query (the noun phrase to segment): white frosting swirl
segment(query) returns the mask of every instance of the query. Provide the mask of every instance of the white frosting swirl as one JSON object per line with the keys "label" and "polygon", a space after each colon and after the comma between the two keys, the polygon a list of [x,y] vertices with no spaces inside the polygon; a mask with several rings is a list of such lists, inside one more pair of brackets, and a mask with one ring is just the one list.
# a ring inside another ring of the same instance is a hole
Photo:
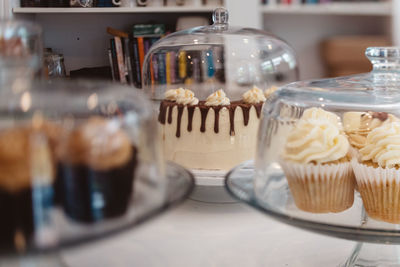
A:
{"label": "white frosting swirl", "polygon": [[185,93],[185,89],[181,88],[177,88],[179,89],[171,89],[165,92],[164,96],[166,100],[175,101],[181,96],[183,96]]}
{"label": "white frosting swirl", "polygon": [[312,120],[326,120],[326,121],[335,125],[341,130],[342,130],[342,125],[340,121],[340,119],[336,114],[329,112],[326,111],[320,108],[317,108],[313,107],[315,108],[310,108],[305,110],[302,115],[301,119]]}
{"label": "white frosting swirl", "polygon": [[180,96],[176,99],[176,103],[186,105],[197,105],[199,102],[199,100],[195,97],[193,92],[187,89],[186,88],[183,95],[178,95]]}
{"label": "white frosting swirl", "polygon": [[187,89],[179,88],[177,89],[171,89],[165,92],[165,99],[172,101],[174,101],[179,104],[188,105],[197,105],[199,101],[195,96],[194,98],[194,94],[191,90]]}
{"label": "white frosting swirl", "polygon": [[270,88],[264,91],[264,94],[266,98],[268,98],[279,88],[276,86],[271,86]]}
{"label": "white frosting swirl", "polygon": [[228,97],[227,99],[225,92],[221,89],[208,96],[205,103],[206,106],[214,106],[225,105],[229,105],[230,103],[230,101]]}
{"label": "white frosting swirl", "polygon": [[391,122],[376,128],[369,133],[367,137],[366,143],[364,148],[360,149],[360,152],[362,156],[362,160],[365,161],[371,160],[375,163],[384,168],[391,168],[396,166],[400,166],[400,122]]}
{"label": "white frosting swirl", "polygon": [[308,163],[312,162],[319,163],[324,163],[339,160],[345,157],[349,149],[349,143],[345,135],[341,132],[340,125],[338,118],[335,114],[320,109],[312,108],[305,111],[296,125],[289,134],[285,148],[285,158],[299,163]]}
{"label": "white frosting swirl", "polygon": [[259,88],[255,87],[254,87],[250,90],[249,90],[242,95],[244,102],[250,104],[254,104],[266,101],[266,98],[263,93]]}

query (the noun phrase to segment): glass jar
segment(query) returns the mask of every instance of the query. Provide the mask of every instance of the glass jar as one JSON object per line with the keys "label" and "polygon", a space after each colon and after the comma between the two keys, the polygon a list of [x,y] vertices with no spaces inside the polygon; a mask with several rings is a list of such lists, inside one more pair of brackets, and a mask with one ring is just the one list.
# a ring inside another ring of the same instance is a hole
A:
{"label": "glass jar", "polygon": [[2,21],[0,24],[0,86],[10,81],[14,81],[16,78],[20,79],[30,79],[41,74],[43,63],[42,29],[37,25],[20,21]]}
{"label": "glass jar", "polygon": [[55,54],[51,52],[46,52],[44,56],[45,67],[47,71],[47,76],[52,78],[57,77],[65,77],[66,75],[65,67],[64,62],[64,56],[61,54]]}
{"label": "glass jar", "polygon": [[214,24],[210,26],[198,27],[170,34],[153,45],[144,59],[142,81],[143,89],[151,98],[159,103],[159,125],[161,129],[165,157],[188,168],[204,170],[227,170],[242,161],[253,158],[260,113],[265,100],[276,87],[297,79],[298,75],[297,61],[295,54],[289,45],[273,35],[257,29],[233,27],[228,24],[228,12],[221,7],[214,11],[213,18]]}

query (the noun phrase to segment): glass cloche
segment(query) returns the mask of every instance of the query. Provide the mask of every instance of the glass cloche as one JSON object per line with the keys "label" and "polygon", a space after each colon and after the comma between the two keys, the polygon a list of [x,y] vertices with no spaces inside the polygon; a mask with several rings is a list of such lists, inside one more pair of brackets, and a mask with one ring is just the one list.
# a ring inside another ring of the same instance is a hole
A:
{"label": "glass cloche", "polygon": [[[400,72],[400,47],[371,47],[366,50],[366,55],[372,63],[374,69],[369,73],[332,79],[297,82],[279,88],[267,102],[262,113],[262,121],[259,128],[257,152],[255,164],[248,162],[232,170],[227,178],[226,185],[233,195],[272,216],[286,223],[317,232],[357,241],[387,244],[400,244]],[[359,243],[344,266],[400,266],[399,247],[387,245],[368,245]]]}
{"label": "glass cloche", "polygon": [[144,61],[142,82],[144,91],[159,103],[159,123],[162,133],[162,141],[166,158],[193,170],[211,170],[226,171],[242,161],[254,158],[257,129],[262,107],[266,98],[278,86],[298,79],[297,59],[294,52],[290,46],[280,39],[264,31],[248,28],[231,27],[228,23],[228,12],[223,8],[219,8],[214,11],[213,17],[214,25],[199,27],[170,34],[152,46]]}
{"label": "glass cloche", "polygon": [[71,245],[105,236],[131,227],[162,211],[187,197],[193,185],[192,175],[177,165],[165,164],[160,149],[156,120],[151,104],[141,93],[131,88],[112,84],[83,81],[70,82],[64,81],[49,81],[29,83],[16,81],[2,85],[0,92],[0,215],[0,259],[4,253],[27,251],[44,251]]}

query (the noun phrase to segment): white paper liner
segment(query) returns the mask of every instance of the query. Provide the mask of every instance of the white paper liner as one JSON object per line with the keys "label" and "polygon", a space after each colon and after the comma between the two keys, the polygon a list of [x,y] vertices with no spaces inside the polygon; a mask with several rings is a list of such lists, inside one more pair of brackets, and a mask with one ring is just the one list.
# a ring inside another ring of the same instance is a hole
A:
{"label": "white paper liner", "polygon": [[302,164],[281,160],[280,163],[284,171],[289,184],[290,189],[296,204],[298,208],[307,211],[319,213],[332,212],[340,212],[352,206],[354,199],[354,189],[355,183],[352,168],[350,162],[346,162],[334,164]]}
{"label": "white paper liner", "polygon": [[376,219],[392,223],[400,223],[400,171],[395,168],[386,168],[369,166],[365,164],[360,163],[355,159],[351,161],[355,175],[357,184],[366,210],[369,216]]}

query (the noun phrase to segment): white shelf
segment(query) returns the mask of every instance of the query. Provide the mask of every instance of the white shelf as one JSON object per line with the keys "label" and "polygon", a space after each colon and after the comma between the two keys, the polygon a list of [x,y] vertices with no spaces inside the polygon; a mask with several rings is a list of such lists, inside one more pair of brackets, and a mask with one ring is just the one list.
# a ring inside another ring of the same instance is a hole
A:
{"label": "white shelf", "polygon": [[284,4],[268,5],[262,6],[262,12],[265,14],[290,14],[297,15],[295,14],[318,15],[341,15],[364,16],[387,16],[391,15],[391,2],[368,2],[364,3],[356,2],[351,3],[335,3],[313,4],[300,4],[282,5]]}
{"label": "white shelf", "polygon": [[173,6],[167,7],[163,7],[122,7],[100,8],[102,7],[94,8],[27,8],[21,7],[17,8],[13,8],[13,13],[18,14],[56,14],[65,13],[69,14],[86,13],[97,13],[95,14],[104,13],[167,13],[191,13],[208,12],[212,12],[218,6],[187,6],[177,7]]}

